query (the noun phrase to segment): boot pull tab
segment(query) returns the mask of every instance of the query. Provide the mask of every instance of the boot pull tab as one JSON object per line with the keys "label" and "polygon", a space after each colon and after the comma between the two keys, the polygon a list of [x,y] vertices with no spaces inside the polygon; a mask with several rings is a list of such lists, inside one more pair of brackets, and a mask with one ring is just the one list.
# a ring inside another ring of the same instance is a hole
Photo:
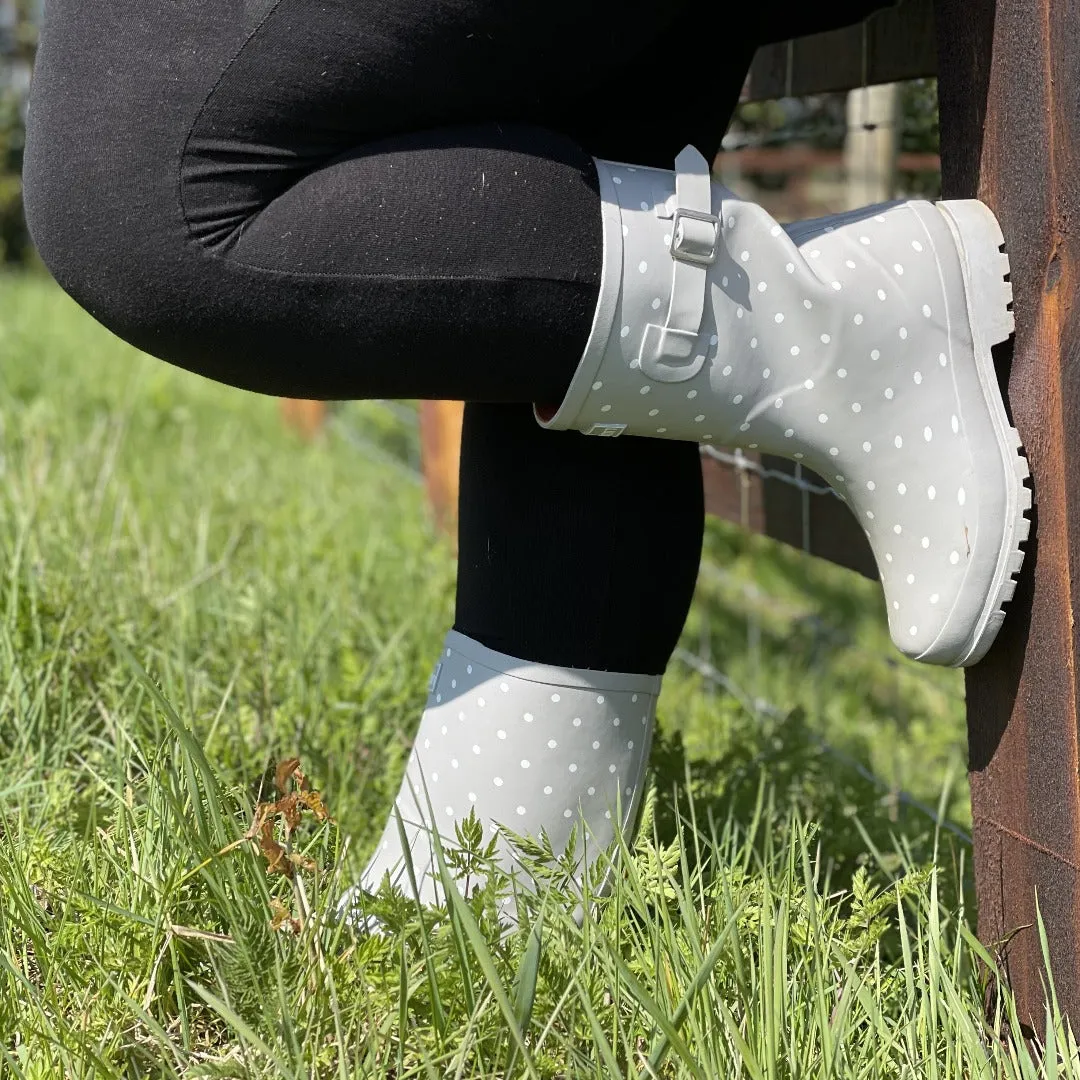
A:
{"label": "boot pull tab", "polygon": [[707,272],[717,259],[721,237],[720,217],[712,213],[712,183],[708,162],[694,147],[687,145],[675,159],[676,188],[669,249],[672,257],[673,273],[669,310],[664,324],[649,323],[643,333],[638,359],[641,371],[655,381],[669,383],[686,381],[696,376],[705,364],[706,356],[698,347],[707,294]]}

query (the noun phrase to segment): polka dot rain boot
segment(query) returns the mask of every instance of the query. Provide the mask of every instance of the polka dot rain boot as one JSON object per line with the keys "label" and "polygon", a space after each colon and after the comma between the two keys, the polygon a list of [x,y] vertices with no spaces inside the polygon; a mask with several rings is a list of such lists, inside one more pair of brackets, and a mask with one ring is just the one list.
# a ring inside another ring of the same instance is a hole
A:
{"label": "polka dot rain boot", "polygon": [[[416,875],[420,901],[429,904],[444,901],[429,832],[434,825],[444,844],[456,844],[454,824],[475,811],[483,826],[485,844],[496,834],[499,863],[509,872],[516,868],[520,884],[529,887],[500,828],[537,838],[545,829],[556,857],[565,852],[572,827],[577,827],[578,879],[613,839],[616,820],[629,840],[637,820],[652,737],[660,677],[542,666],[498,653],[457,632],[449,633],[431,681],[428,699],[397,799]],[[385,874],[409,896],[411,892],[396,816],[392,812],[361,882],[362,889],[376,893]],[[506,899],[501,917],[507,928],[514,924],[513,900]],[[346,916],[360,906],[351,892],[341,904]],[[596,895],[604,895],[611,885],[611,870]]]}
{"label": "polka dot rain boot", "polygon": [[998,631],[1021,564],[1031,502],[1018,435],[1009,424],[995,375],[990,348],[1013,332],[1009,267],[999,226],[988,208],[976,201],[894,203],[782,227],[763,210],[713,182],[704,157],[687,146],[671,172],[599,161],[605,246],[600,302],[584,357],[560,407],[536,412],[542,425],[600,436],[628,434],[737,446],[800,460],[827,479],[867,532],[881,574],[893,640],[905,654],[926,662],[956,666],[975,664],[985,653]]}

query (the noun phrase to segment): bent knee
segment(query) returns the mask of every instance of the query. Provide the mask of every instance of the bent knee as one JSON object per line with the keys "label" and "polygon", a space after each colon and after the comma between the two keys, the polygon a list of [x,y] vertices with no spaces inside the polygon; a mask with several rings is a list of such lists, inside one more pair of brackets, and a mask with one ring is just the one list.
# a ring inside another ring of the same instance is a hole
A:
{"label": "bent knee", "polygon": [[[133,19],[130,33],[103,33],[106,9],[139,7],[135,0],[108,0],[100,5],[54,0],[54,15],[44,29],[34,73],[23,175],[27,227],[42,259],[61,287],[108,329],[143,351],[214,378],[224,373],[237,382],[245,373],[232,358],[244,342],[233,313],[251,298],[225,258],[214,257],[185,221],[179,182],[181,149],[219,61],[207,36],[207,49],[192,58],[184,46],[183,63],[163,18]],[[188,5],[183,19],[219,22],[221,5]],[[131,67],[130,78],[117,79],[114,72]]]}
{"label": "bent knee", "polygon": [[84,147],[39,139],[31,127],[24,170],[24,202],[28,229],[42,261],[62,288],[89,313],[123,339],[151,353],[176,310],[192,303],[191,289],[198,276],[193,265],[198,256],[174,207],[175,194],[146,168],[138,170],[99,159],[88,161]]}

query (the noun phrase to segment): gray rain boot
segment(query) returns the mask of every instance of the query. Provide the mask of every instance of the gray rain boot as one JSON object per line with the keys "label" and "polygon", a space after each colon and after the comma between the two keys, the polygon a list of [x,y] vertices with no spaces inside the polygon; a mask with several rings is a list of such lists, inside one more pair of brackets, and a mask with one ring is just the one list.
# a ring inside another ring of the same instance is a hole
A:
{"label": "gray rain boot", "polygon": [[744,447],[800,460],[826,478],[863,524],[881,572],[893,640],[905,654],[927,662],[957,666],[977,663],[995,639],[1023,557],[1019,546],[1028,536],[1027,467],[998,389],[990,348],[1014,329],[1002,234],[992,213],[978,201],[896,203],[782,227],[760,208],[712,182],[706,160],[689,146],[677,157],[675,172],[598,161],[604,226],[604,259],[600,301],[590,340],[568,392],[556,411],[536,413],[543,426],[611,437],[623,433]]}
{"label": "gray rain boot", "polygon": [[[628,837],[636,824],[652,737],[660,677],[542,666],[492,651],[458,632],[450,632],[430,684],[428,699],[396,803],[404,822],[421,901],[428,904],[444,900],[429,833],[433,824],[445,844],[456,844],[454,824],[475,811],[483,826],[485,843],[497,834],[499,863],[509,872],[517,866],[511,850],[497,825],[537,839],[545,829],[556,857],[566,850],[571,828],[577,826],[578,879],[613,839],[617,814]],[[396,817],[392,812],[374,854],[359,884],[369,892],[377,891],[385,874],[411,896]],[[357,901],[347,894],[341,908],[347,916]],[[595,895],[603,895],[611,886],[611,871]],[[505,925],[513,925],[514,915],[508,909],[500,915]],[[431,821],[424,785],[435,814]]]}

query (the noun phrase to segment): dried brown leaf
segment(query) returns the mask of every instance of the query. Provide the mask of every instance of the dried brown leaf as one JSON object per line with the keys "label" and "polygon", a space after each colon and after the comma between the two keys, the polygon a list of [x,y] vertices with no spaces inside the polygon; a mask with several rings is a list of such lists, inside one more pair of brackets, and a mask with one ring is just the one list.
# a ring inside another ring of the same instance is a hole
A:
{"label": "dried brown leaf", "polygon": [[310,810],[311,810],[319,821],[333,821],[328,810],[318,791],[304,790],[298,797],[300,801]]}
{"label": "dried brown leaf", "polygon": [[293,865],[302,869],[312,872],[316,871],[317,867],[316,863],[311,858],[295,852],[288,856]]}
{"label": "dried brown leaf", "polygon": [[333,821],[319,793],[312,790],[297,757],[280,762],[275,773],[275,783],[283,795],[275,802],[259,802],[256,806],[251,824],[244,839],[257,842],[263,855],[267,860],[269,873],[280,873],[292,878],[296,866],[312,871],[317,869],[316,864],[310,859],[289,854],[275,836],[276,823],[281,819],[286,843],[299,825],[304,811],[309,809],[318,821]]}
{"label": "dried brown leaf", "polygon": [[272,897],[271,902],[272,921],[270,925],[272,931],[278,931],[286,927],[298,936],[302,928],[301,920],[291,915],[291,911],[278,899]]}
{"label": "dried brown leaf", "polygon": [[302,779],[303,775],[300,771],[300,758],[293,757],[282,761],[278,764],[275,774],[275,783],[278,791],[287,795],[291,789],[290,781],[298,772]]}
{"label": "dried brown leaf", "polygon": [[268,873],[280,873],[290,878],[294,877],[294,869],[283,846],[278,843],[273,834],[273,818],[265,821],[258,835],[258,841],[260,849],[268,862]]}
{"label": "dried brown leaf", "polygon": [[274,806],[275,815],[281,815],[285,826],[286,836],[290,836],[300,823],[302,811],[300,799],[300,794],[292,793],[279,800]]}
{"label": "dried brown leaf", "polygon": [[271,809],[271,804],[263,803],[257,803],[251,824],[245,835],[245,839],[255,840],[263,829],[266,819]]}

